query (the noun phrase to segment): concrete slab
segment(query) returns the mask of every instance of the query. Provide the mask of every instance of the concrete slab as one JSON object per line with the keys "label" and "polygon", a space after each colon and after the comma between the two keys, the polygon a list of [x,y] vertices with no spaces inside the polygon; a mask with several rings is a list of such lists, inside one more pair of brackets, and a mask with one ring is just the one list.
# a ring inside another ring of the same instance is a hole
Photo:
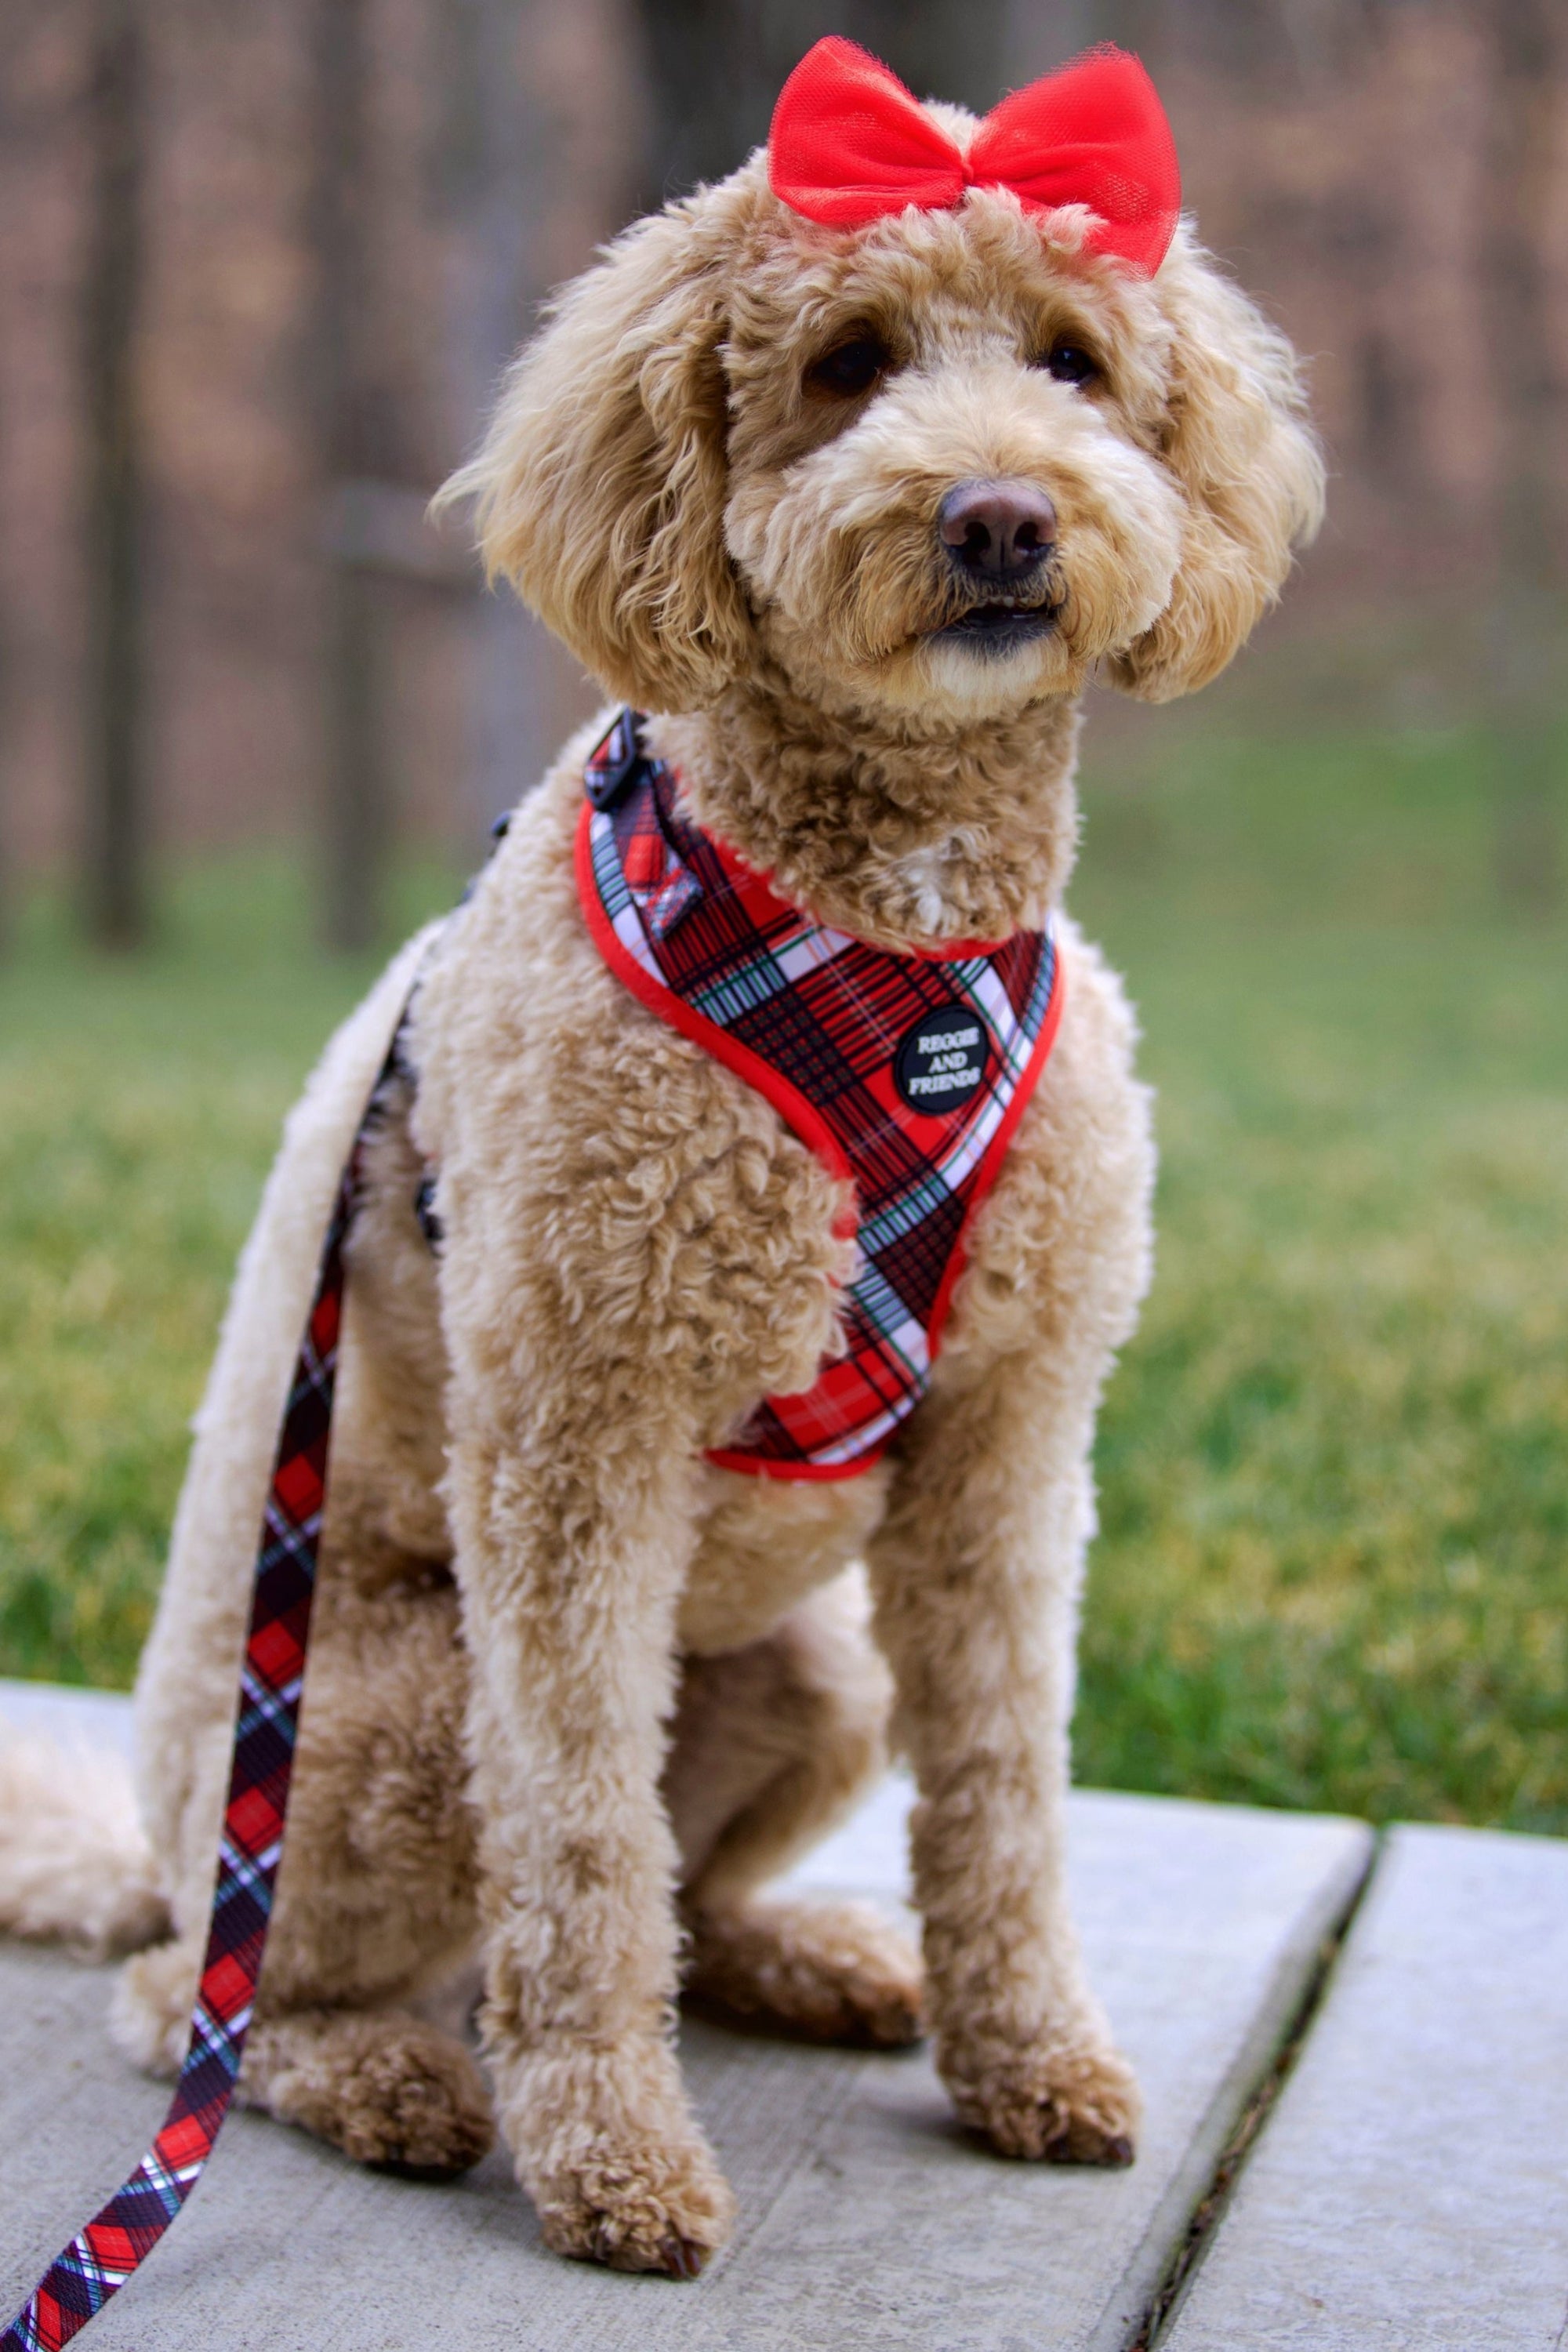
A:
{"label": "concrete slab", "polygon": [[[187,2210],[142,2273],[93,2326],[100,2352],[155,2343],[162,2352],[289,2352],[331,2343],[334,2352],[461,2347],[463,2352],[819,2352],[844,2345],[863,2352],[1106,2352],[1131,2343],[1236,2116],[1271,2058],[1327,1930],[1343,1912],[1366,1865],[1370,1838],[1359,1823],[1087,1793],[1072,1800],[1072,1877],[1096,1979],[1144,2084],[1149,2116],[1139,2162],[1123,2174],[1036,2169],[989,2158],[955,2127],[926,2056],[871,2057],[766,2043],[689,2022],[682,2040],[693,2093],[742,2200],[738,2238],[697,2286],[616,2276],[561,2263],[541,2251],[530,2210],[499,2155],[449,2189],[371,2176],[317,2143],[250,2115],[233,2118]],[[105,1974],[12,1946],[0,1953],[0,2304],[13,2307],[47,2258],[129,2167],[162,2113],[163,2094],[120,2061],[107,2040]],[[894,1780],[797,1875],[899,1899],[908,1789]],[[0,1685],[0,1719],[18,1712],[12,1687]]]}
{"label": "concrete slab", "polygon": [[1402,1828],[1393,1832],[1301,2055],[1161,2347],[1167,2352],[1559,2352],[1568,2340],[1568,1843],[1438,1828]]}
{"label": "concrete slab", "polygon": [[129,1698],[120,1694],[11,1680],[0,1680],[0,1738],[7,1729],[20,1731],[40,1730],[65,1746],[112,1749],[130,1757],[132,1745],[132,1708]]}

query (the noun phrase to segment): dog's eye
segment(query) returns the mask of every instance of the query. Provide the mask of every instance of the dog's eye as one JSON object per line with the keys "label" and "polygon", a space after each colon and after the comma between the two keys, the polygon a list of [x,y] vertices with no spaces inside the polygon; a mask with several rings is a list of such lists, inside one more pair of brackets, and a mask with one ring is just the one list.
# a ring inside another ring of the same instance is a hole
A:
{"label": "dog's eye", "polygon": [[805,380],[808,389],[842,398],[855,397],[870,389],[889,366],[891,355],[886,344],[876,335],[859,334],[840,343],[816,360],[806,371]]}
{"label": "dog's eye", "polygon": [[1098,364],[1090,353],[1081,347],[1063,342],[1053,346],[1043,362],[1047,372],[1057,381],[1074,385],[1081,385],[1093,380],[1100,373]]}

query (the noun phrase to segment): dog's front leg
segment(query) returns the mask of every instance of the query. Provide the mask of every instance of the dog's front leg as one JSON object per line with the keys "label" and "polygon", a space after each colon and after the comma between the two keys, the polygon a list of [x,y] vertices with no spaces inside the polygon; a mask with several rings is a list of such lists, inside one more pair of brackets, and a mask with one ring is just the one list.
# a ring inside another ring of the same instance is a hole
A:
{"label": "dog's front leg", "polygon": [[521,1426],[503,1432],[458,1372],[450,1490],[473,1683],[468,1728],[479,1810],[488,1957],[484,2032],[502,2126],[551,2247],[621,2267],[692,2275],[728,2232],[733,2200],[685,2099],[670,2031],[677,1984],[676,1849],[658,1793],[673,1683],[674,1607],[690,1549],[691,1448],[687,1432],[660,1425],[650,1381],[637,1403],[566,1360],[533,1369]]}
{"label": "dog's front leg", "polygon": [[1139,2109],[1136,2085],[1086,1980],[1064,1888],[1064,1817],[1078,1583],[1091,1508],[1082,1411],[1058,1414],[1053,1433],[1028,1409],[1029,1374],[1014,1363],[955,1400],[929,1400],[920,1449],[903,1468],[888,1519],[871,1549],[878,1632],[898,1685],[897,1734],[914,1768],[921,1794],[911,1828],[916,1899],[923,1916],[929,1997],[939,2068],[961,2116],[1006,2155],[1114,2164],[1130,2161]]}

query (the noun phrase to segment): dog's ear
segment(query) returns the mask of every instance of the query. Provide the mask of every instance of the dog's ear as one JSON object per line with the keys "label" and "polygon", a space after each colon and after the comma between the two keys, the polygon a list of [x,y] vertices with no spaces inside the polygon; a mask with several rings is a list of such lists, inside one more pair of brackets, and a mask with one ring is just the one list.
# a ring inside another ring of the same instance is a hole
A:
{"label": "dog's ear", "polygon": [[676,711],[703,707],[747,661],[752,638],[748,609],[723,545],[727,388],[719,355],[734,256],[758,197],[744,172],[634,225],[557,298],[547,323],[511,369],[481,449],[440,494],[443,504],[473,497],[479,546],[490,578],[505,577],[609,690],[641,708]]}
{"label": "dog's ear", "polygon": [[1152,288],[1172,332],[1171,374],[1162,458],[1184,495],[1184,548],[1169,602],[1146,634],[1107,665],[1109,682],[1142,699],[1165,700],[1205,685],[1226,665],[1277,595],[1289,568],[1293,548],[1311,536],[1321,519],[1324,467],[1309,423],[1298,362],[1288,341],[1218,269],[1183,225]]}

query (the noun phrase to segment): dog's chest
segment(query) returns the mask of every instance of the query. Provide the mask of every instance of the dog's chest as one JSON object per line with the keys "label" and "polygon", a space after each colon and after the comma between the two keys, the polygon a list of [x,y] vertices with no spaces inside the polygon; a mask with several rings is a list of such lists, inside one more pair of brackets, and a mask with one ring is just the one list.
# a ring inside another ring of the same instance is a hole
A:
{"label": "dog's chest", "polygon": [[716,1654],[741,1648],[767,1635],[799,1602],[859,1559],[884,1509],[889,1471],[884,1464],[848,1480],[812,1483],[769,1479],[710,1466],[703,1474],[702,1517],[680,1610],[679,1633],[683,1648],[700,1654]]}

